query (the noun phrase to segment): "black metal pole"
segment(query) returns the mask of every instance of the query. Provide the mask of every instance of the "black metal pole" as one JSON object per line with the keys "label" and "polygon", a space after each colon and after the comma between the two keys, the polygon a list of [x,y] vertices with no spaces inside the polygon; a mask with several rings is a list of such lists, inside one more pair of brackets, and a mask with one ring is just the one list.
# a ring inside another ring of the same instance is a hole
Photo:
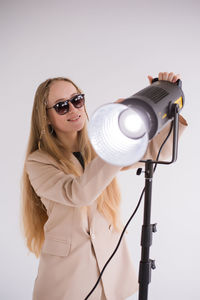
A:
{"label": "black metal pole", "polygon": [[151,279],[151,268],[155,269],[155,265],[154,261],[149,258],[150,248],[152,244],[152,232],[156,232],[156,224],[150,224],[151,218],[151,204],[152,190],[153,168],[153,161],[148,159],[145,163],[145,193],[144,210],[144,214],[142,230],[141,241],[141,258],[139,270],[139,300],[147,300],[148,298],[148,284],[150,283]]}
{"label": "black metal pole", "polygon": [[[139,300],[148,300],[148,286],[151,281],[151,269],[155,269],[155,261],[149,258],[150,248],[152,244],[152,233],[156,231],[156,224],[150,224],[151,220],[151,211],[152,189],[152,183],[154,170],[153,169],[154,163],[159,164],[171,164],[176,161],[177,157],[178,147],[178,134],[179,122],[178,124],[179,116],[179,109],[177,104],[173,104],[171,110],[172,117],[174,118],[173,125],[173,139],[172,158],[170,162],[164,161],[159,161],[147,160],[145,161],[141,160],[141,162],[145,162],[145,190],[144,211],[143,224],[142,228],[141,241],[141,259],[139,269],[139,276],[138,280],[139,284]],[[141,174],[141,170],[138,173],[139,176]]]}

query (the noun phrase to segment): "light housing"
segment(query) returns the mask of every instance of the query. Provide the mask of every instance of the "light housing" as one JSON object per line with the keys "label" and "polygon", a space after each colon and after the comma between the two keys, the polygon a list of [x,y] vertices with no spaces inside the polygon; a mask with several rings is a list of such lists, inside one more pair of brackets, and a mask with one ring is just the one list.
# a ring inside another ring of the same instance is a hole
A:
{"label": "light housing", "polygon": [[149,142],[157,133],[161,131],[172,118],[171,108],[173,103],[178,104],[180,111],[184,104],[184,95],[182,89],[182,83],[179,79],[175,84],[167,81],[159,81],[156,77],[151,85],[119,103],[111,103],[100,106],[94,113],[89,123],[88,131],[90,140],[97,154],[105,161],[114,165],[121,166],[128,166],[138,161],[144,156]]}

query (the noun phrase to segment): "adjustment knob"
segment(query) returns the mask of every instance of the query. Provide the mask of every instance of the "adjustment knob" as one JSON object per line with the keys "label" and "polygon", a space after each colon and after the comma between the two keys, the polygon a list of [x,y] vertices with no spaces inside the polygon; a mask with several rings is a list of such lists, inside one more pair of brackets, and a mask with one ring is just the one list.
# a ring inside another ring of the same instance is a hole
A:
{"label": "adjustment knob", "polygon": [[155,260],[150,260],[151,262],[151,267],[152,269],[156,269]]}
{"label": "adjustment knob", "polygon": [[142,168],[138,168],[136,172],[136,175],[139,175],[137,176],[141,175],[142,171]]}
{"label": "adjustment knob", "polygon": [[157,232],[157,223],[156,223],[152,225],[152,232],[155,232],[153,233]]}

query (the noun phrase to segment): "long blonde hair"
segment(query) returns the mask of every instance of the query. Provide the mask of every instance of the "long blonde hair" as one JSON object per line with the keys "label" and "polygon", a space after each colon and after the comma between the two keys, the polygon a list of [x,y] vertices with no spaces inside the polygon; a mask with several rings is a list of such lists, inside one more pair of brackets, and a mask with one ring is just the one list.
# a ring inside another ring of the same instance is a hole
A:
{"label": "long blonde hair", "polygon": [[[25,162],[27,161],[28,155],[38,149],[44,151],[53,157],[59,164],[61,169],[65,172],[78,176],[80,175],[69,158],[70,152],[68,156],[66,153],[66,148],[57,137],[51,126],[47,121],[46,106],[50,87],[52,83],[59,80],[70,82],[81,94],[81,90],[70,79],[63,77],[58,77],[54,78],[51,78],[40,84],[36,92],[32,112],[31,125],[29,138],[25,158]],[[35,254],[36,257],[39,257],[44,239],[44,230],[43,228],[48,218],[46,208],[32,187],[27,174],[24,163],[23,171],[21,179],[21,198],[20,217],[22,232],[25,238],[28,249]],[[112,223],[115,229],[119,232],[122,230],[123,226],[120,215],[120,210],[121,196],[119,186],[115,177],[110,184],[106,188],[97,199],[97,208],[99,212],[103,214],[108,221]],[[83,156],[85,164],[85,166],[97,155],[94,150],[89,140],[86,121],[83,129],[79,131],[77,137],[79,150]],[[88,120],[89,118],[84,105],[85,112]],[[88,207],[82,207],[83,210]]]}

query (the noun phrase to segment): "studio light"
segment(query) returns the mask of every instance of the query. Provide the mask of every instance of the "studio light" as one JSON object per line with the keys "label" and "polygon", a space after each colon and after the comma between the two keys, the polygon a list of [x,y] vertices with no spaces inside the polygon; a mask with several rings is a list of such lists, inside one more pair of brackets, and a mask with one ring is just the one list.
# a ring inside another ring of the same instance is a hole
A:
{"label": "studio light", "polygon": [[[93,114],[88,126],[89,136],[90,140],[96,152],[103,160],[114,165],[121,166],[128,166],[140,160],[141,163],[145,163],[145,171],[143,172],[145,177],[145,185],[136,209],[128,221],[124,228],[119,241],[113,253],[105,264],[94,287],[85,299],[87,300],[96,287],[103,272],[108,263],[116,252],[127,227],[138,208],[144,192],[144,206],[143,223],[141,237],[141,257],[138,280],[139,285],[138,300],[148,300],[148,286],[151,281],[151,269],[155,269],[155,262],[149,256],[152,243],[152,236],[156,229],[156,224],[151,224],[151,212],[152,190],[153,175],[157,165],[168,165],[176,161],[177,157],[179,124],[179,111],[183,108],[185,100],[182,88],[182,83],[179,79],[176,83],[165,81],[160,81],[155,77],[151,85],[119,103],[109,103],[98,108]],[[173,121],[168,134],[164,139],[157,154],[156,160],[152,160],[152,158],[142,159],[147,149],[149,141],[161,131],[172,119]],[[172,156],[171,161],[164,161],[158,159],[163,146],[169,137],[173,129]],[[141,170],[136,174],[141,175]]]}
{"label": "studio light", "polygon": [[119,166],[128,166],[138,161],[142,158],[146,151],[149,141],[166,126],[173,116],[172,112],[174,105],[172,104],[177,104],[180,112],[184,104],[184,95],[182,89],[182,82],[179,80],[175,83],[159,80],[155,78],[152,84],[135,94],[119,103],[111,103],[100,106],[94,113],[89,123],[88,131],[90,140],[97,154],[104,160],[109,163]]}

